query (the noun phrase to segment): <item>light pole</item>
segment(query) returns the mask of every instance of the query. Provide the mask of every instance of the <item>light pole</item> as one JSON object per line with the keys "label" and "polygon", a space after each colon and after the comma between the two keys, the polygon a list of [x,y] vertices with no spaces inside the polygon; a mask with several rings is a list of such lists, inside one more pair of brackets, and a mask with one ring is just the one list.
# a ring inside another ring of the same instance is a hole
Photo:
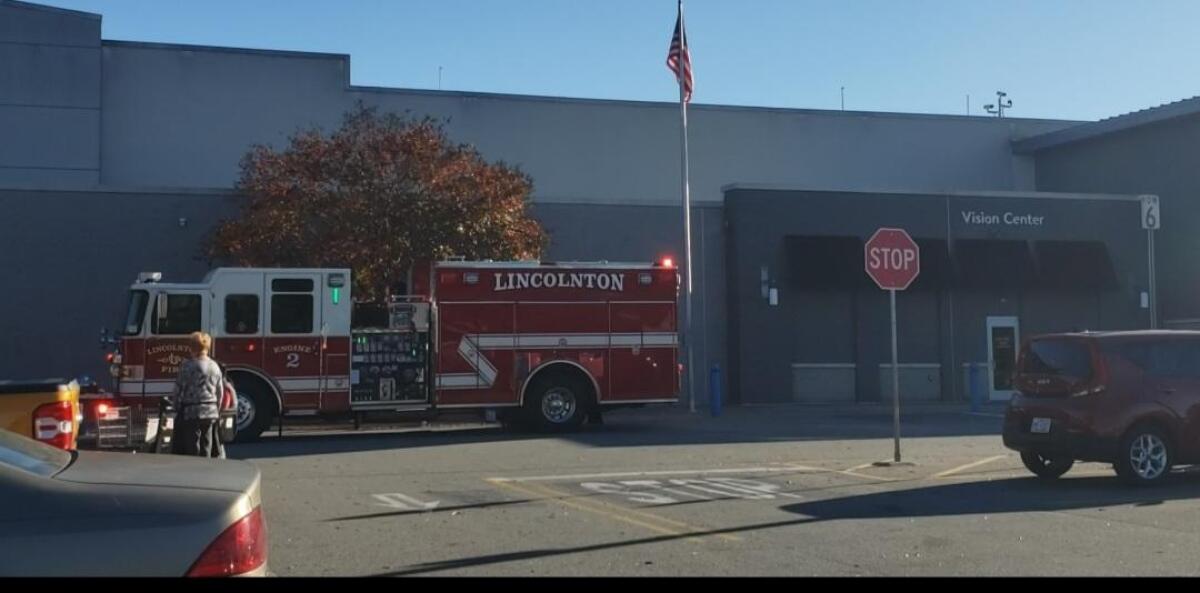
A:
{"label": "light pole", "polygon": [[1007,93],[1002,91],[997,91],[997,104],[985,104],[984,108],[987,113],[996,115],[1003,119],[1005,110],[1011,108],[1013,104],[1011,99],[1006,100]]}

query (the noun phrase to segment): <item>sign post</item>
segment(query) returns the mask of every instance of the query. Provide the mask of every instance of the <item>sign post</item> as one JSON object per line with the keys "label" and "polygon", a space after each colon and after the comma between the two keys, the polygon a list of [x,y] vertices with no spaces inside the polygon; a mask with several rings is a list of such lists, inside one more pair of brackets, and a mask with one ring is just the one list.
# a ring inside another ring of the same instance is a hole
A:
{"label": "sign post", "polygon": [[879,228],[865,244],[864,251],[866,272],[880,288],[889,292],[891,321],[891,339],[894,448],[893,463],[901,463],[900,438],[900,410],[896,298],[896,291],[907,289],[919,274],[920,268],[919,248],[905,230],[891,228]]}
{"label": "sign post", "polygon": [[1148,259],[1148,271],[1150,322],[1151,329],[1157,329],[1156,273],[1155,264],[1155,253],[1154,234],[1161,224],[1161,216],[1159,204],[1159,197],[1155,195],[1141,195],[1140,199],[1141,203],[1141,225],[1147,231],[1148,245],[1147,249]]}

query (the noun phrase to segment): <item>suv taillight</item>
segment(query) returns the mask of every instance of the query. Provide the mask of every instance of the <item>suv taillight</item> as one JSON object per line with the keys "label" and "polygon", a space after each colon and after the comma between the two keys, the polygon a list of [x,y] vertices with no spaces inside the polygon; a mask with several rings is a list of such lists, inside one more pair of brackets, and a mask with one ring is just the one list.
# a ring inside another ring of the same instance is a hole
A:
{"label": "suv taillight", "polygon": [[213,577],[234,576],[248,573],[264,566],[267,560],[267,534],[260,506],[256,507],[253,511],[236,522],[213,541],[189,570],[186,577]]}
{"label": "suv taillight", "polygon": [[76,448],[77,426],[71,403],[66,401],[61,401],[42,405],[35,409],[32,422],[33,434],[35,439],[61,449],[68,450]]}

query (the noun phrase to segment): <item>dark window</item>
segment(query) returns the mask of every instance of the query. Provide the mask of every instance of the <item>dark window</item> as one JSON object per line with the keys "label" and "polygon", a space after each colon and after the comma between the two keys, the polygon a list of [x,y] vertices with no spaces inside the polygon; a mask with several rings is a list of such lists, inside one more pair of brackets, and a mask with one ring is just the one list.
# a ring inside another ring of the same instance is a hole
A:
{"label": "dark window", "polygon": [[312,279],[274,279],[272,282],[272,292],[298,292],[311,293],[314,289],[314,284]]}
{"label": "dark window", "polygon": [[984,239],[959,239],[954,242],[953,255],[956,283],[960,288],[989,290],[1012,289],[1030,286],[1035,279],[1033,261],[1028,244],[1024,241]]}
{"label": "dark window", "polygon": [[866,286],[870,281],[864,271],[864,252],[863,241],[857,237],[835,236],[787,236],[784,242],[787,266],[784,278],[793,289],[818,291],[831,290],[851,290]]}
{"label": "dark window", "polygon": [[201,330],[202,322],[201,310],[203,305],[201,295],[195,294],[170,294],[166,296],[167,305],[165,317],[160,316],[156,302],[152,328],[153,333],[160,335],[184,335]]}
{"label": "dark window", "polygon": [[225,299],[225,333],[232,335],[254,334],[259,332],[259,299],[257,295],[228,295]]}
{"label": "dark window", "polygon": [[1024,355],[1022,373],[1066,377],[1074,379],[1085,379],[1091,377],[1092,367],[1090,350],[1084,342],[1073,340],[1038,340],[1030,343]]}
{"label": "dark window", "polygon": [[313,314],[314,302],[312,294],[274,294],[271,299],[271,332],[275,334],[307,334],[313,332]]}
{"label": "dark window", "polygon": [[140,335],[142,331],[145,314],[149,298],[148,292],[144,290],[137,290],[131,292],[125,327],[123,331],[124,335],[131,336]]}
{"label": "dark window", "polygon": [[1200,378],[1200,340],[1141,340],[1121,343],[1109,348],[1109,352],[1141,370],[1151,377],[1160,378]]}
{"label": "dark window", "polygon": [[1169,341],[1155,342],[1150,344],[1144,368],[1149,376],[1161,378],[1193,378],[1200,377],[1200,368],[1196,367],[1200,360],[1200,344],[1194,341],[1168,340]]}
{"label": "dark window", "polygon": [[1118,285],[1110,256],[1106,245],[1101,242],[1079,241],[1039,241],[1034,243],[1038,259],[1038,287],[1068,291],[1090,291],[1115,289]]}

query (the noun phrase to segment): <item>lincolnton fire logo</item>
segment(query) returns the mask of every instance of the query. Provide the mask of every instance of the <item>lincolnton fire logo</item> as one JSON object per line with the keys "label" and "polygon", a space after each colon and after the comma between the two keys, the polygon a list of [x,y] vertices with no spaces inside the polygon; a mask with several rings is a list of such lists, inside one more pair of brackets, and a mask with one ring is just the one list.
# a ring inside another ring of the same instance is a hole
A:
{"label": "lincolnton fire logo", "polygon": [[147,349],[146,354],[147,358],[152,360],[160,366],[160,374],[165,375],[178,374],[179,368],[183,361],[191,357],[192,353],[190,347],[185,344],[160,344]]}
{"label": "lincolnton fire logo", "polygon": [[572,288],[591,289],[616,292],[623,292],[624,277],[621,273],[571,272],[509,272],[507,273],[494,273],[494,291],[498,292],[523,289],[562,288]]}

